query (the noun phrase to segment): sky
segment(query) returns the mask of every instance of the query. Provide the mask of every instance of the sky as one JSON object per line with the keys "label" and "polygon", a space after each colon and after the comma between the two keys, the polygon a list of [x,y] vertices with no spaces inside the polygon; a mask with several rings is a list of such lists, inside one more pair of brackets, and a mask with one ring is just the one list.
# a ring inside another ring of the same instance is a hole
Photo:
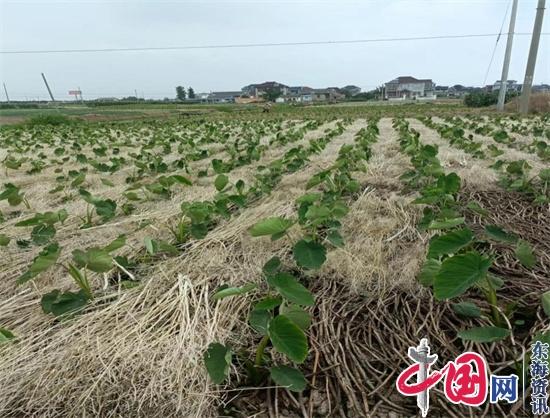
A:
{"label": "sky", "polygon": [[[0,0],[0,51],[156,47],[348,40],[450,35],[489,34],[507,31],[511,0],[403,0],[235,1],[231,0],[171,1],[97,1]],[[175,96],[175,85],[192,86],[196,92],[239,90],[247,84],[268,81],[277,81],[291,86],[304,85],[316,88],[354,84],[367,91],[398,76],[410,75],[419,78],[431,78],[438,85],[480,85],[492,83],[500,77],[506,42],[506,35],[497,44],[495,36],[481,38],[443,39],[393,42],[213,49],[77,53],[25,54],[0,54],[0,81],[5,83],[11,100],[46,99],[47,93],[39,73],[44,72],[57,99],[69,100],[68,91],[80,87],[85,98],[134,96],[158,99]],[[550,12],[546,11],[541,38],[534,83],[550,83]],[[531,36],[515,36],[508,79],[523,80]],[[520,0],[515,32],[532,33],[537,0]],[[494,61],[488,66],[496,44]],[[0,100],[7,99],[1,90]]]}

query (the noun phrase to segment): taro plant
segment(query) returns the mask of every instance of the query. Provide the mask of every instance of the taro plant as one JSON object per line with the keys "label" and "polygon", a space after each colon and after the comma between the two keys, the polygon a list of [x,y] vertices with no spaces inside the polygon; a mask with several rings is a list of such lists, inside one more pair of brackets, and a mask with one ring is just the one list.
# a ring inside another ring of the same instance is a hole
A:
{"label": "taro plant", "polygon": [[126,242],[126,237],[123,234],[104,247],[93,247],[86,250],[75,249],[72,253],[72,262],[69,262],[64,266],[71,277],[80,289],[78,292],[54,290],[42,296],[41,304],[42,308],[45,313],[51,313],[57,317],[75,313],[81,310],[89,302],[94,299],[94,294],[88,278],[89,272],[101,273],[105,273],[109,271],[114,267],[113,258],[110,253],[124,246]]}
{"label": "taro plant", "polygon": [[[307,385],[305,377],[295,366],[304,362],[309,352],[307,338],[304,331],[309,327],[311,321],[310,314],[303,308],[314,304],[313,296],[292,274],[282,271],[280,260],[275,256],[264,265],[263,272],[268,288],[262,296],[255,301],[249,314],[248,322],[256,334],[261,337],[252,360],[237,354],[237,361],[242,363],[248,372],[251,383],[257,384],[267,377],[267,372],[275,383],[300,393]],[[230,347],[217,343],[211,343],[204,355],[204,361],[211,380],[219,385],[227,378],[233,358],[233,353]],[[212,296],[213,300],[218,300],[247,293],[256,289],[256,284],[250,284],[240,287],[223,286]],[[282,364],[274,354],[269,355],[265,352],[270,343],[277,352],[282,354],[290,364]]]}
{"label": "taro plant", "polygon": [[5,328],[1,327],[0,328],[0,345],[10,342],[16,339],[16,336],[9,330]]}
{"label": "taro plant", "polygon": [[[311,324],[310,314],[303,308],[314,305],[314,297],[300,282],[296,276],[284,270],[279,257],[273,257],[263,266],[263,274],[268,288],[260,299],[253,302],[248,321],[253,330],[261,337],[256,349],[253,361],[241,354],[237,354],[237,360],[248,372],[250,383],[257,385],[269,375],[272,381],[293,391],[300,392],[306,388],[307,382],[302,373],[296,366],[304,362],[308,355],[308,344],[305,332]],[[309,192],[297,199],[298,213],[297,219],[278,217],[266,218],[253,225],[249,230],[252,237],[270,236],[273,241],[288,235],[288,230],[295,224],[300,225],[303,238],[293,244],[292,253],[296,265],[306,270],[319,269],[326,260],[326,241],[337,247],[343,246],[343,240],[337,229],[341,226],[339,220],[349,211],[342,198],[345,194],[357,192],[359,185],[350,176],[351,171],[364,168],[360,162],[370,156],[369,147],[378,131],[371,127],[370,134],[360,133],[357,140],[357,153],[354,146],[343,146],[336,162],[330,169],[320,172],[310,180],[307,187],[321,186],[322,192]],[[220,384],[227,378],[233,359],[233,350],[228,346],[215,342],[210,344],[204,355],[204,360],[209,376],[214,383]],[[214,300],[240,295],[256,290],[258,285],[251,283],[241,287],[222,286],[213,296]],[[280,364],[278,356],[265,354],[270,343],[291,364]],[[226,184],[225,179],[220,186]]]}
{"label": "taro plant", "polygon": [[[412,162],[419,174],[414,176],[404,176],[402,179],[424,185],[419,191],[421,196],[413,202],[427,205],[419,225],[420,229],[440,231],[430,241],[427,257],[419,277],[420,282],[424,285],[433,288],[435,298],[439,300],[448,300],[457,298],[475,286],[485,297],[490,311],[487,317],[493,325],[471,328],[457,333],[462,339],[483,342],[496,341],[507,337],[511,333],[509,317],[513,314],[517,304],[511,304],[504,307],[503,302],[498,300],[497,292],[505,283],[489,271],[494,258],[483,251],[487,238],[516,245],[515,253],[521,263],[530,269],[536,262],[529,244],[495,226],[487,225],[485,231],[485,237],[479,237],[469,228],[465,226],[465,218],[462,214],[463,209],[468,209],[483,217],[489,213],[477,203],[472,201],[463,208],[458,198],[461,180],[455,173],[445,174],[438,170],[423,170],[427,164],[438,166],[437,153],[430,155],[432,161],[421,158],[423,146],[414,140],[412,148],[409,129],[407,123],[398,120],[394,123],[400,127],[401,146],[411,157]],[[453,310],[461,316],[478,318],[484,315],[483,310],[470,300],[452,304]]]}
{"label": "taro plant", "polygon": [[[105,247],[93,247],[86,250],[75,249],[72,253],[72,261],[62,265],[80,289],[78,292],[54,290],[42,296],[41,303],[42,308],[45,313],[51,313],[58,317],[81,310],[94,296],[88,277],[89,272],[104,273],[112,269],[114,265],[113,258],[110,253],[125,245],[126,237],[122,234]],[[28,270],[17,279],[17,284],[23,284],[33,279],[56,264],[61,252],[61,248],[58,243],[52,242],[44,248],[34,260]]]}
{"label": "taro plant", "polygon": [[31,218],[19,222],[14,225],[17,227],[23,227],[34,226],[31,232],[31,240],[36,245],[43,245],[48,243],[56,234],[55,224],[59,222],[62,225],[69,215],[65,209],[62,209],[54,212],[37,213]]}
{"label": "taro plant", "polygon": [[93,208],[95,208],[96,213],[101,219],[102,223],[104,223],[115,217],[117,203],[111,199],[102,199],[93,195],[86,190],[81,188],[79,191],[80,196],[88,203],[86,210],[86,217],[82,219],[83,223],[81,226],[82,229],[93,227]]}
{"label": "taro plant", "polygon": [[499,160],[491,166],[495,169],[500,172],[499,184],[505,189],[523,193],[531,197],[536,204],[544,204],[550,202],[550,169],[543,169],[536,175],[530,177],[529,173],[532,167],[524,160],[520,160],[508,162]]}
{"label": "taro plant", "polygon": [[27,209],[30,209],[30,205],[23,192],[21,192],[20,188],[11,183],[4,184],[4,190],[0,194],[0,201],[7,200],[10,206],[17,206],[22,203],[24,204]]}

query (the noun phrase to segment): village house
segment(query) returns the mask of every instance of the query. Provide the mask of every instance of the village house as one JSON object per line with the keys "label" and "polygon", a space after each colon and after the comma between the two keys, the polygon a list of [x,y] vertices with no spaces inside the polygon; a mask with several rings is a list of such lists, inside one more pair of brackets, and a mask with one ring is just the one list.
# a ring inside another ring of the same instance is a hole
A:
{"label": "village house", "polygon": [[281,95],[285,95],[289,94],[289,86],[274,81],[271,81],[258,84],[251,84],[246,86],[241,89],[242,95],[257,97],[261,96],[267,92],[272,91],[276,91],[281,93]]}
{"label": "village house", "polygon": [[328,88],[324,89],[314,89],[312,93],[313,93],[313,102],[326,101],[333,102],[344,98],[345,96],[344,94],[340,93],[338,88]]}
{"label": "village house", "polygon": [[419,99],[423,99],[427,100],[436,98],[435,91],[435,83],[430,79],[417,79],[411,76],[402,76],[385,83],[385,99],[392,100]]}
{"label": "village house", "polygon": [[[520,92],[522,88],[522,84],[518,84],[516,80],[507,80],[506,87],[506,91],[509,92]],[[499,91],[502,85],[502,81],[501,80],[497,80],[493,85],[489,86],[487,86],[487,90],[490,91],[494,92]]]}
{"label": "village house", "polygon": [[211,103],[234,103],[236,99],[242,95],[241,91],[227,91],[223,92],[213,92],[209,93],[205,100],[206,102]]}

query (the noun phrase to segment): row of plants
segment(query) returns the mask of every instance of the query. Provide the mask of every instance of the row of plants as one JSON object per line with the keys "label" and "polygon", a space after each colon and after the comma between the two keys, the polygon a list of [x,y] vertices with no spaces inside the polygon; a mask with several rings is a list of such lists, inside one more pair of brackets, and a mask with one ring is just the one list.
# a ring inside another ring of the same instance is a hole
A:
{"label": "row of plants", "polygon": [[[277,177],[273,171],[269,177],[259,175],[254,185],[247,189],[242,179],[231,185],[227,174],[240,165],[216,160],[211,161],[214,171],[218,174],[214,181],[214,186],[218,192],[212,201],[185,202],[181,204],[181,213],[176,224],[171,228],[174,238],[173,242],[146,238],[144,244],[145,258],[139,253],[134,260],[123,257],[114,257],[111,253],[125,245],[127,237],[121,236],[106,246],[74,250],[72,254],[72,262],[61,264],[79,288],[78,292],[55,290],[43,295],[41,303],[44,312],[60,316],[77,313],[95,298],[89,279],[89,273],[106,273],[115,268],[120,269],[124,276],[135,281],[135,276],[129,271],[136,268],[137,260],[150,261],[159,256],[175,256],[180,254],[184,244],[190,239],[204,239],[210,230],[237,211],[248,206],[264,194],[269,192],[284,174],[293,172],[304,166],[311,155],[320,153],[332,139],[341,134],[345,128],[345,123],[338,122],[336,128],[329,130],[322,137],[310,139],[307,146],[300,144],[287,151],[282,157],[269,165],[278,168]],[[57,264],[62,251],[58,243],[53,241],[56,232],[54,225],[65,221],[68,216],[67,211],[63,209],[57,212],[39,213],[15,225],[19,227],[34,227],[31,233],[31,241],[37,245],[44,245],[43,249],[35,258],[27,271],[17,279],[18,284],[23,284],[38,277],[43,272]],[[114,217],[115,202],[105,202],[80,188],[80,194],[106,222]],[[301,130],[301,138],[310,130],[318,125],[312,124]],[[122,283],[126,288],[136,284],[129,280]],[[265,187],[264,180],[269,178],[269,187]]]}
{"label": "row of plants", "polygon": [[[524,130],[520,129],[516,124],[509,125],[504,122],[502,118],[494,118],[489,121],[479,118],[471,118],[465,119],[454,116],[445,118],[446,123],[470,130],[476,134],[491,137],[496,143],[505,145],[510,148],[531,153],[537,155],[542,161],[550,161],[550,147],[548,141],[550,137],[543,139],[545,132],[550,136],[550,128],[544,128],[535,124],[531,129],[524,128]],[[535,137],[528,143],[519,140],[508,132],[518,133],[525,135],[532,135]]]}
{"label": "row of plants", "polygon": [[[495,159],[490,166],[490,167],[497,171],[499,178],[498,184],[506,190],[518,192],[523,194],[537,204],[546,204],[550,202],[550,169],[542,169],[536,174],[531,173],[532,166],[525,160],[520,160],[508,161],[500,159]],[[460,125],[453,125],[458,119],[447,119],[448,124],[436,123],[431,118],[425,117],[420,119],[422,123],[428,127],[436,130],[442,138],[446,139],[454,146],[479,159],[490,160],[503,154],[503,151],[499,149],[496,145],[492,144],[484,148],[482,143],[474,141],[472,133],[465,138],[465,130]]]}
{"label": "row of plants", "polygon": [[[161,199],[170,199],[173,195],[172,187],[179,185],[191,185],[191,181],[182,174],[167,174],[185,168],[185,174],[190,174],[187,163],[208,157],[206,150],[199,151],[197,143],[202,141],[184,140],[180,138],[171,138],[168,143],[156,138],[154,143],[142,147],[141,152],[137,154],[132,153],[128,154],[134,157],[134,171],[124,180],[128,185],[122,196],[115,200],[94,196],[86,189],[91,185],[86,181],[88,169],[85,165],[78,170],[73,169],[64,174],[62,168],[56,168],[54,172],[59,174],[55,179],[57,186],[50,191],[53,200],[57,193],[62,193],[61,204],[79,197],[86,202],[86,214],[81,217],[81,228],[86,228],[109,221],[113,218],[118,207],[125,216],[135,212],[137,202],[146,202]],[[265,125],[261,124],[252,131],[243,127],[242,132],[248,132],[250,136],[238,137],[234,142],[229,140],[230,132],[219,131],[217,126],[206,124],[202,129],[207,133],[208,143],[214,142],[213,135],[222,136],[220,143],[224,144],[224,149],[230,156],[232,165],[245,165],[254,160],[258,160],[265,151],[265,147],[256,147],[263,135],[279,132],[280,122]],[[108,172],[109,176],[99,178],[104,191],[116,186],[109,177],[120,169],[128,169],[130,161],[120,158],[115,161],[111,158],[111,165],[104,162],[90,161],[86,155],[79,152],[74,160],[82,165],[89,163],[95,166],[100,165],[99,172]],[[11,206],[16,206],[23,202],[29,210],[30,205],[20,188],[12,183],[7,183],[4,190],[0,195],[0,200],[5,198]],[[163,142],[164,151],[169,154],[173,152],[172,145],[176,140],[180,141],[177,147],[180,158],[170,164],[164,162],[161,154],[152,154],[143,149],[155,149]],[[18,160],[18,166],[9,165],[12,157],[9,154],[3,165],[12,169],[19,169],[24,158]],[[316,128],[317,123],[309,123],[296,131],[301,132]],[[93,149],[95,153],[106,154],[107,144]],[[199,170],[197,174],[200,177],[208,175],[207,170]],[[289,121],[288,129],[292,129],[295,124]],[[112,151],[116,153],[121,152],[115,147]],[[66,156],[60,163],[68,161]],[[94,222],[94,208],[97,216]],[[114,136],[118,137],[118,130]]]}
{"label": "row of plants", "polygon": [[239,287],[227,285],[220,287],[211,298],[217,303],[221,300],[254,292],[248,314],[248,322],[257,345],[252,355],[216,341],[210,344],[204,355],[206,369],[213,383],[220,384],[227,379],[232,365],[246,374],[246,384],[254,386],[262,384],[271,379],[275,384],[299,393],[307,387],[307,380],[299,367],[308,358],[309,350],[306,332],[311,323],[311,317],[306,308],[315,304],[315,298],[307,288],[307,283],[315,279],[314,272],[322,267],[327,258],[327,253],[330,249],[344,247],[344,239],[340,231],[342,218],[348,213],[350,204],[358,194],[360,183],[353,177],[353,173],[366,170],[366,163],[371,156],[371,147],[378,137],[377,119],[375,119],[357,133],[354,144],[343,145],[334,164],[312,176],[306,184],[306,193],[295,200],[296,215],[292,217],[274,217],[261,220],[250,228],[249,232],[253,237],[270,236],[273,241],[285,238],[290,242],[288,251],[292,253],[292,264],[286,266],[277,255],[269,259],[262,268],[263,279],[260,283],[251,282]]}
{"label": "row of plants", "polygon": [[[431,289],[435,298],[440,301],[452,301],[451,308],[459,317],[475,319],[483,325],[458,331],[458,335],[462,340],[489,343],[503,340],[517,333],[525,333],[532,327],[536,319],[535,314],[521,299],[513,300],[500,296],[507,284],[505,280],[492,272],[491,268],[498,254],[494,253],[492,244],[499,244],[513,251],[518,261],[527,269],[535,268],[537,261],[530,244],[513,233],[504,230],[502,226],[486,223],[482,231],[469,227],[466,222],[468,212],[472,213],[484,220],[491,214],[476,201],[467,201],[460,195],[461,179],[455,172],[446,174],[437,157],[437,146],[422,144],[419,133],[411,129],[404,119],[396,119],[393,126],[398,130],[401,150],[409,156],[413,168],[402,175],[401,179],[410,190],[417,191],[419,196],[412,203],[424,205],[423,216],[418,225],[419,230],[432,234],[429,244],[426,258],[419,277],[420,283]],[[550,291],[542,295],[541,302],[546,313],[550,314]],[[506,345],[510,358],[516,359],[518,354]]]}

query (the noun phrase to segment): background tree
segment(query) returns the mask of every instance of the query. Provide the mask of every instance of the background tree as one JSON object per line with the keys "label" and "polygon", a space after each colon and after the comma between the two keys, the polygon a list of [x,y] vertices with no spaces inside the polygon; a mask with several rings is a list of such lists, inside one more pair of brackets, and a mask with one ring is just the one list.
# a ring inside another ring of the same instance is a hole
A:
{"label": "background tree", "polygon": [[269,89],[268,91],[267,89],[263,95],[264,99],[271,102],[275,102],[277,98],[281,96],[282,94],[282,92],[278,89]]}
{"label": "background tree", "polygon": [[192,87],[189,87],[188,90],[188,98],[191,99],[195,99],[196,97],[194,90]]}
{"label": "background tree", "polygon": [[184,87],[182,86],[177,86],[176,89],[176,94],[177,100],[184,101],[186,98],[186,91]]}

